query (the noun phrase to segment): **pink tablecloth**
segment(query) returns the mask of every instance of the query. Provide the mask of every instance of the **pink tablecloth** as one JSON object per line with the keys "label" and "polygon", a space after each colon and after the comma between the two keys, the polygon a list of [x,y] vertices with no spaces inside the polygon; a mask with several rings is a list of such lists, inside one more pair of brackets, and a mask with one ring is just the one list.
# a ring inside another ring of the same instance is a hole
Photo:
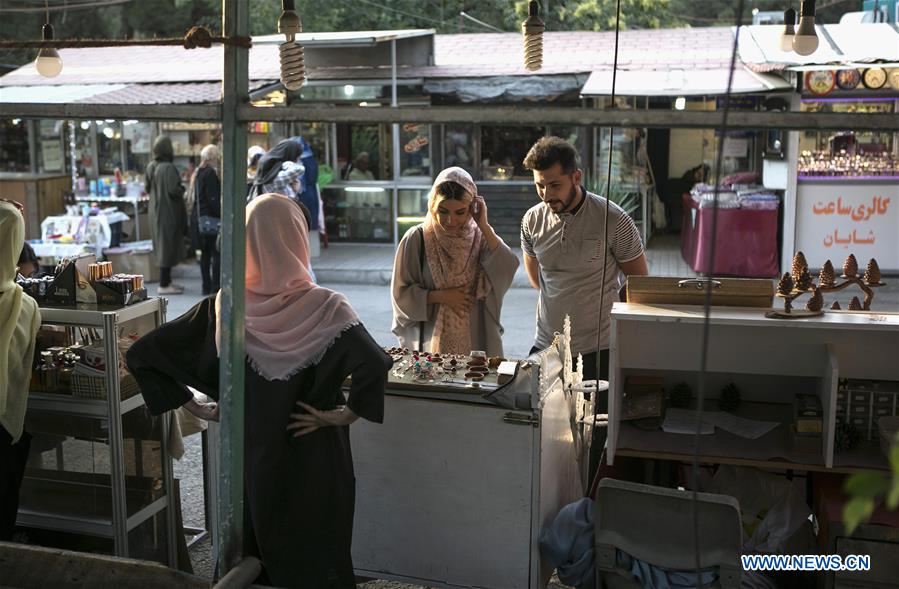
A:
{"label": "pink tablecloth", "polygon": [[[779,275],[779,259],[777,243],[778,210],[719,209],[714,272],[714,276],[729,276],[770,278]],[[699,208],[689,194],[683,194],[682,257],[695,272],[705,273],[708,269],[713,208]]]}

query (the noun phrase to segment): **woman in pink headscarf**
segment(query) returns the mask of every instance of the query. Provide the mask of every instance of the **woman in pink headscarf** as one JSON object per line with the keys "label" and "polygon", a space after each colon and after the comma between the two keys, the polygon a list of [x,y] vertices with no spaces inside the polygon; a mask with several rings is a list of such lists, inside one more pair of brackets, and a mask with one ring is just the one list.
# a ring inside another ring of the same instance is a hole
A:
{"label": "woman in pink headscarf", "polygon": [[501,356],[503,329],[500,320],[503,297],[510,286],[520,261],[489,224],[486,204],[470,175],[459,166],[442,170],[435,180],[429,195],[428,216],[423,224],[410,229],[400,241],[396,254],[392,280],[393,330],[401,346],[424,351],[467,355],[471,350],[485,350],[489,356]]}
{"label": "woman in pink headscarf", "polygon": [[[350,551],[352,535],[355,487],[348,426],[359,417],[379,423],[383,420],[383,396],[391,361],[365,329],[343,294],[313,284],[309,271],[308,228],[298,205],[285,196],[267,193],[248,203],[246,215],[246,333],[245,428],[248,552],[259,554],[268,582],[278,587],[356,587]],[[353,377],[348,397],[340,389],[347,376]]]}

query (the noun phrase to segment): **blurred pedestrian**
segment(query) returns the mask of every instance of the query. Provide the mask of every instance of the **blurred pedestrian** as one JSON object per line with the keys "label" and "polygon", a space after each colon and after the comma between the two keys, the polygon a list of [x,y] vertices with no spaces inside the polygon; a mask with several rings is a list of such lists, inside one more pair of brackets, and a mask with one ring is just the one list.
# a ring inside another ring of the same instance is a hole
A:
{"label": "blurred pedestrian", "polygon": [[219,289],[220,277],[220,253],[217,247],[217,242],[221,219],[221,183],[219,173],[221,162],[220,152],[217,146],[211,144],[204,147],[201,153],[201,162],[192,177],[188,197],[191,214],[191,231],[195,249],[200,250],[199,262],[201,271],[202,291],[203,296],[215,293]]}
{"label": "blurred pedestrian", "polygon": [[184,189],[179,172],[173,162],[174,154],[172,143],[168,136],[159,136],[153,146],[154,159],[147,168],[146,173],[145,188],[150,197],[149,209],[152,240],[155,259],[160,271],[159,294],[175,295],[183,293],[184,287],[172,283],[171,269],[182,261],[185,247],[184,238],[187,228],[187,215],[184,197]]}

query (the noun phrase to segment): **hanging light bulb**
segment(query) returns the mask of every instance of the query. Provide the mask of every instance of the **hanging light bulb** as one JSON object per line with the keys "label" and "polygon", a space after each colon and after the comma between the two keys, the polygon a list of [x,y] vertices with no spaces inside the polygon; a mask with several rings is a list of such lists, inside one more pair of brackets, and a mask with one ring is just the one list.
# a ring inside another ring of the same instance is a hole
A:
{"label": "hanging light bulb", "polygon": [[796,10],[792,8],[788,8],[784,13],[784,30],[780,37],[780,49],[785,52],[791,52],[793,40],[795,33]]}
{"label": "hanging light bulb", "polygon": [[802,0],[799,24],[795,34],[793,38],[792,47],[797,54],[805,56],[810,55],[818,48],[819,41],[815,29],[815,0]]}
{"label": "hanging light bulb", "polygon": [[[61,58],[55,48],[40,48],[35,64],[37,71],[43,76],[49,78],[56,77],[61,72],[63,65]],[[48,22],[42,26],[42,39],[45,41],[53,40],[53,26]]]}
{"label": "hanging light bulb", "polygon": [[539,3],[535,0],[531,0],[528,5],[528,18],[522,22],[522,30],[524,37],[524,60],[526,69],[533,71],[539,70],[542,66],[543,48],[543,33],[545,29],[545,23],[538,17],[539,9]]}
{"label": "hanging light bulb", "polygon": [[302,25],[299,15],[295,12],[294,0],[282,0],[282,12],[278,21],[278,32],[286,35],[286,42],[279,46],[281,73],[281,82],[287,90],[297,90],[305,83],[305,73],[304,52],[302,46],[295,42],[295,36],[302,32]]}

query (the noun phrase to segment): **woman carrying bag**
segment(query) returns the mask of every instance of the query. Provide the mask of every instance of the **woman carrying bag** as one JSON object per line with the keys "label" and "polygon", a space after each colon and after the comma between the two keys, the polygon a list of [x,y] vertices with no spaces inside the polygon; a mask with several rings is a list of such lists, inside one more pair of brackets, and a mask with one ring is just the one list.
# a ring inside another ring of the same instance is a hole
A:
{"label": "woman carrying bag", "polygon": [[191,201],[191,224],[193,241],[200,252],[199,260],[202,282],[202,293],[205,297],[219,290],[220,278],[220,254],[217,244],[221,220],[221,184],[218,171],[221,163],[220,152],[216,145],[206,145],[201,152],[201,160],[191,179],[191,186],[188,194]]}
{"label": "woman carrying bag", "polygon": [[501,315],[503,297],[510,286],[519,262],[518,258],[489,225],[486,204],[470,175],[463,168],[453,167],[442,171],[435,180],[429,195],[428,216],[424,223],[409,230],[398,245],[392,279],[393,331],[402,347],[444,354],[467,354],[472,350],[483,350],[493,357],[503,355]]}

